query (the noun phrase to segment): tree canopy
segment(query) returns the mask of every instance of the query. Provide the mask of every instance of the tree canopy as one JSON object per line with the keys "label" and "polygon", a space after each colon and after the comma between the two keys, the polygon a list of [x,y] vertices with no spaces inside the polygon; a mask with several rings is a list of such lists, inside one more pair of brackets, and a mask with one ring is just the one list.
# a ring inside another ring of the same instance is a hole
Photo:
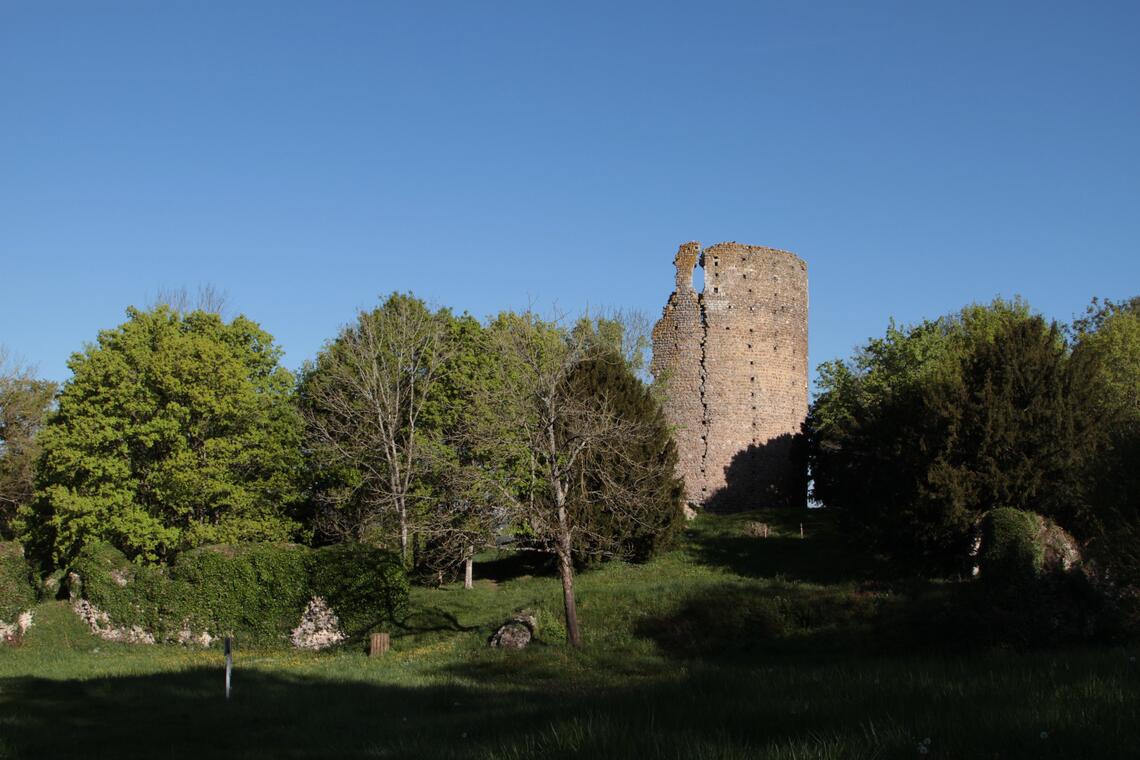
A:
{"label": "tree canopy", "polygon": [[1117,303],[1094,301],[1085,316],[1073,323],[1074,356],[1094,366],[1102,381],[1098,388],[1104,425],[1104,439],[1096,457],[1090,463],[1086,501],[1087,511],[1096,516],[1081,534],[1090,544],[1089,548],[1109,566],[1122,583],[1140,584],[1140,468],[1136,467],[1140,459],[1140,301],[1140,297]]}
{"label": "tree canopy", "polygon": [[248,540],[286,540],[296,537],[301,527],[293,512],[299,500],[298,479],[301,463],[300,422],[291,398],[294,376],[279,365],[281,352],[269,334],[243,315],[225,323],[217,314],[201,311],[183,313],[162,305],[147,311],[127,309],[128,320],[116,328],[100,332],[96,342],[70,358],[71,377],[62,387],[57,410],[43,430],[35,501],[21,511],[23,537],[41,559],[68,560],[87,542],[98,539],[113,544],[130,557],[150,561],[166,559],[174,552],[204,544]]}
{"label": "tree canopy", "polygon": [[884,338],[871,340],[851,360],[826,363],[820,370],[820,391],[809,414],[809,446],[815,498],[842,511],[850,530],[874,550],[902,562],[930,570],[952,570],[961,563],[979,517],[990,508],[1006,506],[1048,514],[1064,524],[1079,519],[1088,458],[1097,450],[1103,419],[1095,402],[1097,375],[1091,362],[1073,358],[1060,329],[1031,314],[1023,302],[998,301],[986,306],[971,306],[956,314],[902,329],[892,324]]}

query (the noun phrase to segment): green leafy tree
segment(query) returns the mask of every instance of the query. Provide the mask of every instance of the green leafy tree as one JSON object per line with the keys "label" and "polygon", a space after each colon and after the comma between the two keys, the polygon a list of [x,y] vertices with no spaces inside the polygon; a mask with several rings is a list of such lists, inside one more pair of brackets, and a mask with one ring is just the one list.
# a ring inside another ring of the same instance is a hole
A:
{"label": "green leafy tree", "polygon": [[294,377],[278,364],[281,352],[267,332],[242,315],[226,323],[217,314],[200,311],[184,313],[160,305],[149,311],[128,308],[128,320],[117,328],[101,332],[96,342],[70,358],[71,379],[63,385],[57,410],[42,433],[36,499],[21,512],[23,537],[42,558],[65,563],[88,541],[104,540],[138,561],[162,561],[181,550],[209,543],[293,539],[301,528],[295,518],[300,464],[300,419],[291,400]]}
{"label": "green leafy tree", "polygon": [[1136,467],[1140,459],[1140,297],[1123,302],[1093,301],[1084,317],[1075,321],[1071,333],[1075,342],[1074,357],[1083,357],[1097,368],[1102,382],[1102,416],[1105,421],[1105,445],[1090,465],[1086,477],[1090,486],[1088,499],[1089,511],[1095,514],[1095,521],[1075,531],[1089,544],[1088,549],[1122,582],[1140,586],[1140,468]]}
{"label": "green leafy tree", "polygon": [[39,453],[37,435],[48,415],[56,390],[55,383],[38,379],[26,368],[8,364],[4,350],[0,346],[0,540],[13,538],[15,531],[15,520],[18,509],[31,501],[34,490],[34,465]]}
{"label": "green leafy tree", "polygon": [[1084,317],[1075,321],[1071,331],[1076,353],[1087,353],[1095,357],[1105,382],[1106,395],[1104,401],[1114,416],[1127,423],[1140,422],[1140,296],[1124,302],[1100,301],[1095,299]]}
{"label": "green leafy tree", "polygon": [[508,520],[496,491],[488,486],[487,472],[506,459],[501,452],[512,445],[508,436],[481,445],[467,432],[496,418],[497,410],[488,404],[489,390],[496,381],[496,356],[489,345],[487,332],[476,319],[466,314],[456,317],[447,314],[449,353],[448,366],[425,408],[424,425],[435,433],[425,439],[432,448],[419,489],[422,496],[417,521],[419,540],[414,548],[416,572],[442,583],[463,567],[465,588],[473,587],[473,556],[478,549],[492,544],[498,532],[506,529]]}

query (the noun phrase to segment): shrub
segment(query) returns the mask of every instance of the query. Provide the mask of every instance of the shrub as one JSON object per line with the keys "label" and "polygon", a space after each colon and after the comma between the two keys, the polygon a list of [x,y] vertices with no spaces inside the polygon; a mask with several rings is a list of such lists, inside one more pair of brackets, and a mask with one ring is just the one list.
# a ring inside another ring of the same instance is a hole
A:
{"label": "shrub", "polygon": [[178,618],[174,622],[193,631],[207,631],[214,635],[232,634],[257,643],[278,643],[296,624],[310,596],[309,585],[311,552],[304,547],[291,544],[261,543],[204,547],[181,554],[169,570],[177,603],[167,613]]}
{"label": "shrub", "polygon": [[25,559],[21,544],[14,542],[0,542],[0,621],[12,622],[23,611],[28,609],[35,603],[36,599],[29,566]]}
{"label": "shrub", "polygon": [[325,599],[336,613],[346,634],[351,638],[359,637],[401,619],[406,612],[409,590],[406,574],[398,556],[394,553],[360,544],[337,544],[314,551],[312,593]]}

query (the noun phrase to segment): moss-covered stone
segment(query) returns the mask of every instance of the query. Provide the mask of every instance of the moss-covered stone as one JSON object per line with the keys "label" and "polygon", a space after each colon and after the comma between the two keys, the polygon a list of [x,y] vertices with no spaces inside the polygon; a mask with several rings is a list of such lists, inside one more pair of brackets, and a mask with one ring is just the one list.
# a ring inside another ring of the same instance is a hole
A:
{"label": "moss-covered stone", "polygon": [[1043,569],[1044,551],[1036,539],[1041,527],[1041,518],[1033,513],[1007,507],[1000,507],[989,512],[982,524],[982,542],[979,555],[982,579],[987,585],[1000,586],[1019,586],[1033,581]]}

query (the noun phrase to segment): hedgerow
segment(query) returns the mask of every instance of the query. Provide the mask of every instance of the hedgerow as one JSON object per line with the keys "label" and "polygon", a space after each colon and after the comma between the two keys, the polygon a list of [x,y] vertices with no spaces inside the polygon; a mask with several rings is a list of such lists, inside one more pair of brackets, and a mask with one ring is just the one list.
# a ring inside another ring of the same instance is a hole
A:
{"label": "hedgerow", "polygon": [[401,619],[406,609],[409,592],[409,586],[402,564],[396,554],[360,544],[337,544],[314,551],[312,593],[323,597],[338,615],[345,633],[351,638],[362,636],[392,621]]}
{"label": "hedgerow", "polygon": [[174,640],[182,633],[236,636],[248,643],[262,645],[282,644],[296,625],[310,597],[322,596],[334,610],[351,639],[398,620],[407,605],[408,586],[402,565],[393,553],[361,545],[339,545],[316,550],[293,544],[261,543],[202,547],[179,555],[169,568],[132,564],[121,552],[107,544],[86,547],[71,568],[80,581],[72,590],[108,616],[116,626],[140,626],[160,640]]}
{"label": "hedgerow", "polygon": [[21,545],[14,542],[0,542],[0,621],[13,622],[21,612],[30,608],[36,602],[36,595],[31,580],[31,574],[29,566],[25,559]]}

